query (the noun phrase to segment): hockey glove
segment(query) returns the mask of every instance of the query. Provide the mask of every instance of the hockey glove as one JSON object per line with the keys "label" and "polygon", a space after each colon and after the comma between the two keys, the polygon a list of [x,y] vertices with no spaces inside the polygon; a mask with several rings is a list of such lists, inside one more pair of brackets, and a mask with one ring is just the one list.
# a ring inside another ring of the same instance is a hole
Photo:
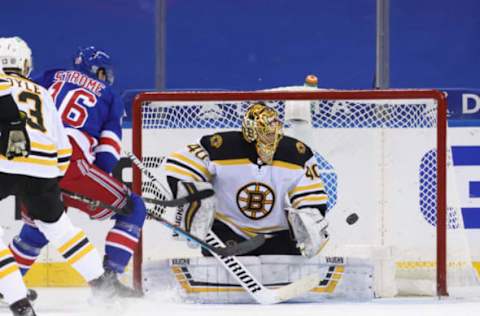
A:
{"label": "hockey glove", "polygon": [[310,258],[318,254],[323,248],[329,240],[329,235],[327,231],[328,223],[319,210],[314,208],[303,208],[301,209],[287,208],[288,220],[291,226],[297,245],[302,255]]}
{"label": "hockey glove", "polygon": [[0,137],[0,153],[6,157],[10,160],[16,157],[27,157],[30,152],[30,140],[27,133],[26,128],[27,115],[24,111],[19,111],[19,119],[14,121],[1,124]]}

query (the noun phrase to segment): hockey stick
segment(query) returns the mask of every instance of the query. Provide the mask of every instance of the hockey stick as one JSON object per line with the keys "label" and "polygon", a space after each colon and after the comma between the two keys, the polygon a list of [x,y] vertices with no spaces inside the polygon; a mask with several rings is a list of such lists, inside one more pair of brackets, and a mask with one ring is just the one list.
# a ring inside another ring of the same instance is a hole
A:
{"label": "hockey stick", "polygon": [[198,191],[188,195],[187,196],[175,199],[167,200],[160,200],[143,197],[144,201],[154,204],[162,206],[172,207],[179,206],[196,201],[207,198],[214,195],[214,191],[211,189],[206,189],[204,190]]}
{"label": "hockey stick", "polygon": [[[173,199],[167,199],[167,198],[159,200],[157,199],[155,200],[144,197],[144,201],[154,204],[162,206],[171,207],[183,205],[189,203],[203,199],[207,198],[214,195],[214,191],[210,189],[203,190],[197,191],[188,195],[184,197]],[[123,151],[133,163],[138,166],[142,165],[142,167],[146,170],[142,162],[132,153],[127,151]],[[161,187],[162,192],[170,192],[165,187],[165,185],[159,181],[156,181],[157,185]],[[143,173],[146,175],[152,180],[156,177],[147,170],[148,173]],[[166,194],[164,193],[164,197]]]}
{"label": "hockey stick", "polygon": [[[161,223],[175,232],[184,237],[188,240],[198,245],[219,256],[229,256],[247,253],[261,246],[265,241],[263,237],[249,240],[243,242],[230,244],[226,247],[216,247],[209,244],[166,220],[154,213],[149,213],[147,210],[147,214],[152,218]],[[71,198],[88,204],[93,208],[97,208],[99,207],[109,209],[116,213],[120,213],[120,209],[111,205],[98,200],[94,200],[82,195],[72,192],[63,189],[62,192]],[[161,201],[153,199],[148,199],[150,203],[157,203]]]}
{"label": "hockey stick", "polygon": [[[258,281],[256,279],[240,261],[237,257],[233,256],[226,257],[222,257],[212,252],[212,255],[220,261],[225,268],[249,294],[254,300],[261,304],[274,304],[283,302],[303,294],[310,290],[318,285],[321,279],[320,274],[314,274],[308,275],[296,281],[282,287],[274,289],[270,289],[266,287]],[[208,244],[217,247],[224,246],[224,243],[213,232],[209,232],[206,240]]]}
{"label": "hockey stick", "polygon": [[[314,274],[306,276],[288,285],[274,289],[267,288],[260,283],[235,256],[221,256],[214,252],[211,252],[214,257],[221,262],[224,267],[239,283],[249,294],[255,301],[261,304],[274,304],[282,302],[298,296],[308,291],[318,285],[321,279],[320,275]],[[142,173],[148,177],[159,190],[164,187],[160,182],[144,165],[133,153],[129,153],[128,155],[134,164],[139,168]],[[214,247],[225,247],[225,245],[217,235],[211,231],[207,234],[206,243]],[[259,236],[258,234],[255,238]]]}

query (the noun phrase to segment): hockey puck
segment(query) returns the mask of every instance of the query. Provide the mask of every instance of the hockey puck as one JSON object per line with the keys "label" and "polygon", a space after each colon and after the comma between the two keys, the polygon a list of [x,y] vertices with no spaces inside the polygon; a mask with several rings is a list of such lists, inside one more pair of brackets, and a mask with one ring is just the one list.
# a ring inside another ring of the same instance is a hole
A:
{"label": "hockey puck", "polygon": [[354,213],[350,214],[346,219],[346,222],[350,225],[354,224],[355,223],[358,221],[359,217],[356,213]]}

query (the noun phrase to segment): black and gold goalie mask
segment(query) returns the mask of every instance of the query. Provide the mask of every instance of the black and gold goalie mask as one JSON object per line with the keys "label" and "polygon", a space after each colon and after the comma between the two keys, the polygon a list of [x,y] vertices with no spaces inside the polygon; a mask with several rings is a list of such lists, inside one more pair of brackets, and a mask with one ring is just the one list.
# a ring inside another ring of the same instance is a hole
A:
{"label": "black and gold goalie mask", "polygon": [[255,103],[249,107],[243,118],[242,127],[243,136],[248,143],[256,141],[256,150],[258,155],[263,162],[267,164],[272,164],[273,158],[279,142],[283,135],[282,132],[282,124],[278,117],[278,113],[272,108],[262,103]]}

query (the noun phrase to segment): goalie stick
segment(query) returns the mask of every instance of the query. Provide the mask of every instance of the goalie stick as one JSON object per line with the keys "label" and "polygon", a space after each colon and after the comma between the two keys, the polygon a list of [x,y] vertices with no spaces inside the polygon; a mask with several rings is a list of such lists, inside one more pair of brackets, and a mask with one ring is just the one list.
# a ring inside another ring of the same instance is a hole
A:
{"label": "goalie stick", "polygon": [[[214,253],[212,253],[214,257],[218,259],[227,270],[248,293],[256,301],[261,304],[275,304],[280,303],[301,295],[307,292],[318,285],[321,279],[320,275],[315,273],[305,276],[298,280],[287,285],[274,289],[270,289],[266,287],[256,279],[240,261],[237,257],[233,256],[227,257],[221,257]],[[213,246],[214,245],[217,247],[224,245],[224,244],[217,235],[211,231],[207,235],[207,243]]]}
{"label": "goalie stick", "polygon": [[[256,301],[261,304],[274,304],[289,300],[305,293],[318,285],[321,279],[320,274],[311,274],[287,285],[274,289],[270,289],[261,284],[240,261],[237,257],[233,256],[225,257],[221,257],[214,253],[212,253],[214,257],[218,259],[227,270],[248,293]],[[209,232],[206,239],[207,243],[215,247],[224,246],[224,244],[213,232]]]}
{"label": "goalie stick", "polygon": [[[175,232],[184,237],[188,240],[206,249],[214,254],[222,257],[242,254],[247,253],[261,246],[265,241],[264,237],[250,239],[246,241],[237,243],[232,243],[225,247],[216,247],[211,245],[164,219],[160,217],[155,213],[150,213],[147,209],[147,214],[152,218],[161,223]],[[120,209],[106,203],[96,200],[91,199],[85,196],[72,192],[63,189],[62,192],[71,198],[88,204],[93,208],[101,207],[106,208],[118,213]],[[149,203],[159,204],[160,201],[153,199],[148,199]]]}
{"label": "goalie stick", "polygon": [[[223,256],[211,251],[212,254],[237,281],[254,300],[261,304],[275,304],[285,301],[303,294],[318,285],[321,279],[320,275],[316,274],[308,275],[296,281],[282,287],[274,289],[269,289],[259,282],[245,266],[241,263],[239,259],[234,256]],[[139,169],[142,173],[148,177],[158,189],[162,191],[165,187],[144,165],[133,153],[126,153],[131,160]],[[225,247],[225,245],[217,235],[212,230],[207,234],[206,243],[213,247]],[[255,238],[259,236],[258,234]]]}

